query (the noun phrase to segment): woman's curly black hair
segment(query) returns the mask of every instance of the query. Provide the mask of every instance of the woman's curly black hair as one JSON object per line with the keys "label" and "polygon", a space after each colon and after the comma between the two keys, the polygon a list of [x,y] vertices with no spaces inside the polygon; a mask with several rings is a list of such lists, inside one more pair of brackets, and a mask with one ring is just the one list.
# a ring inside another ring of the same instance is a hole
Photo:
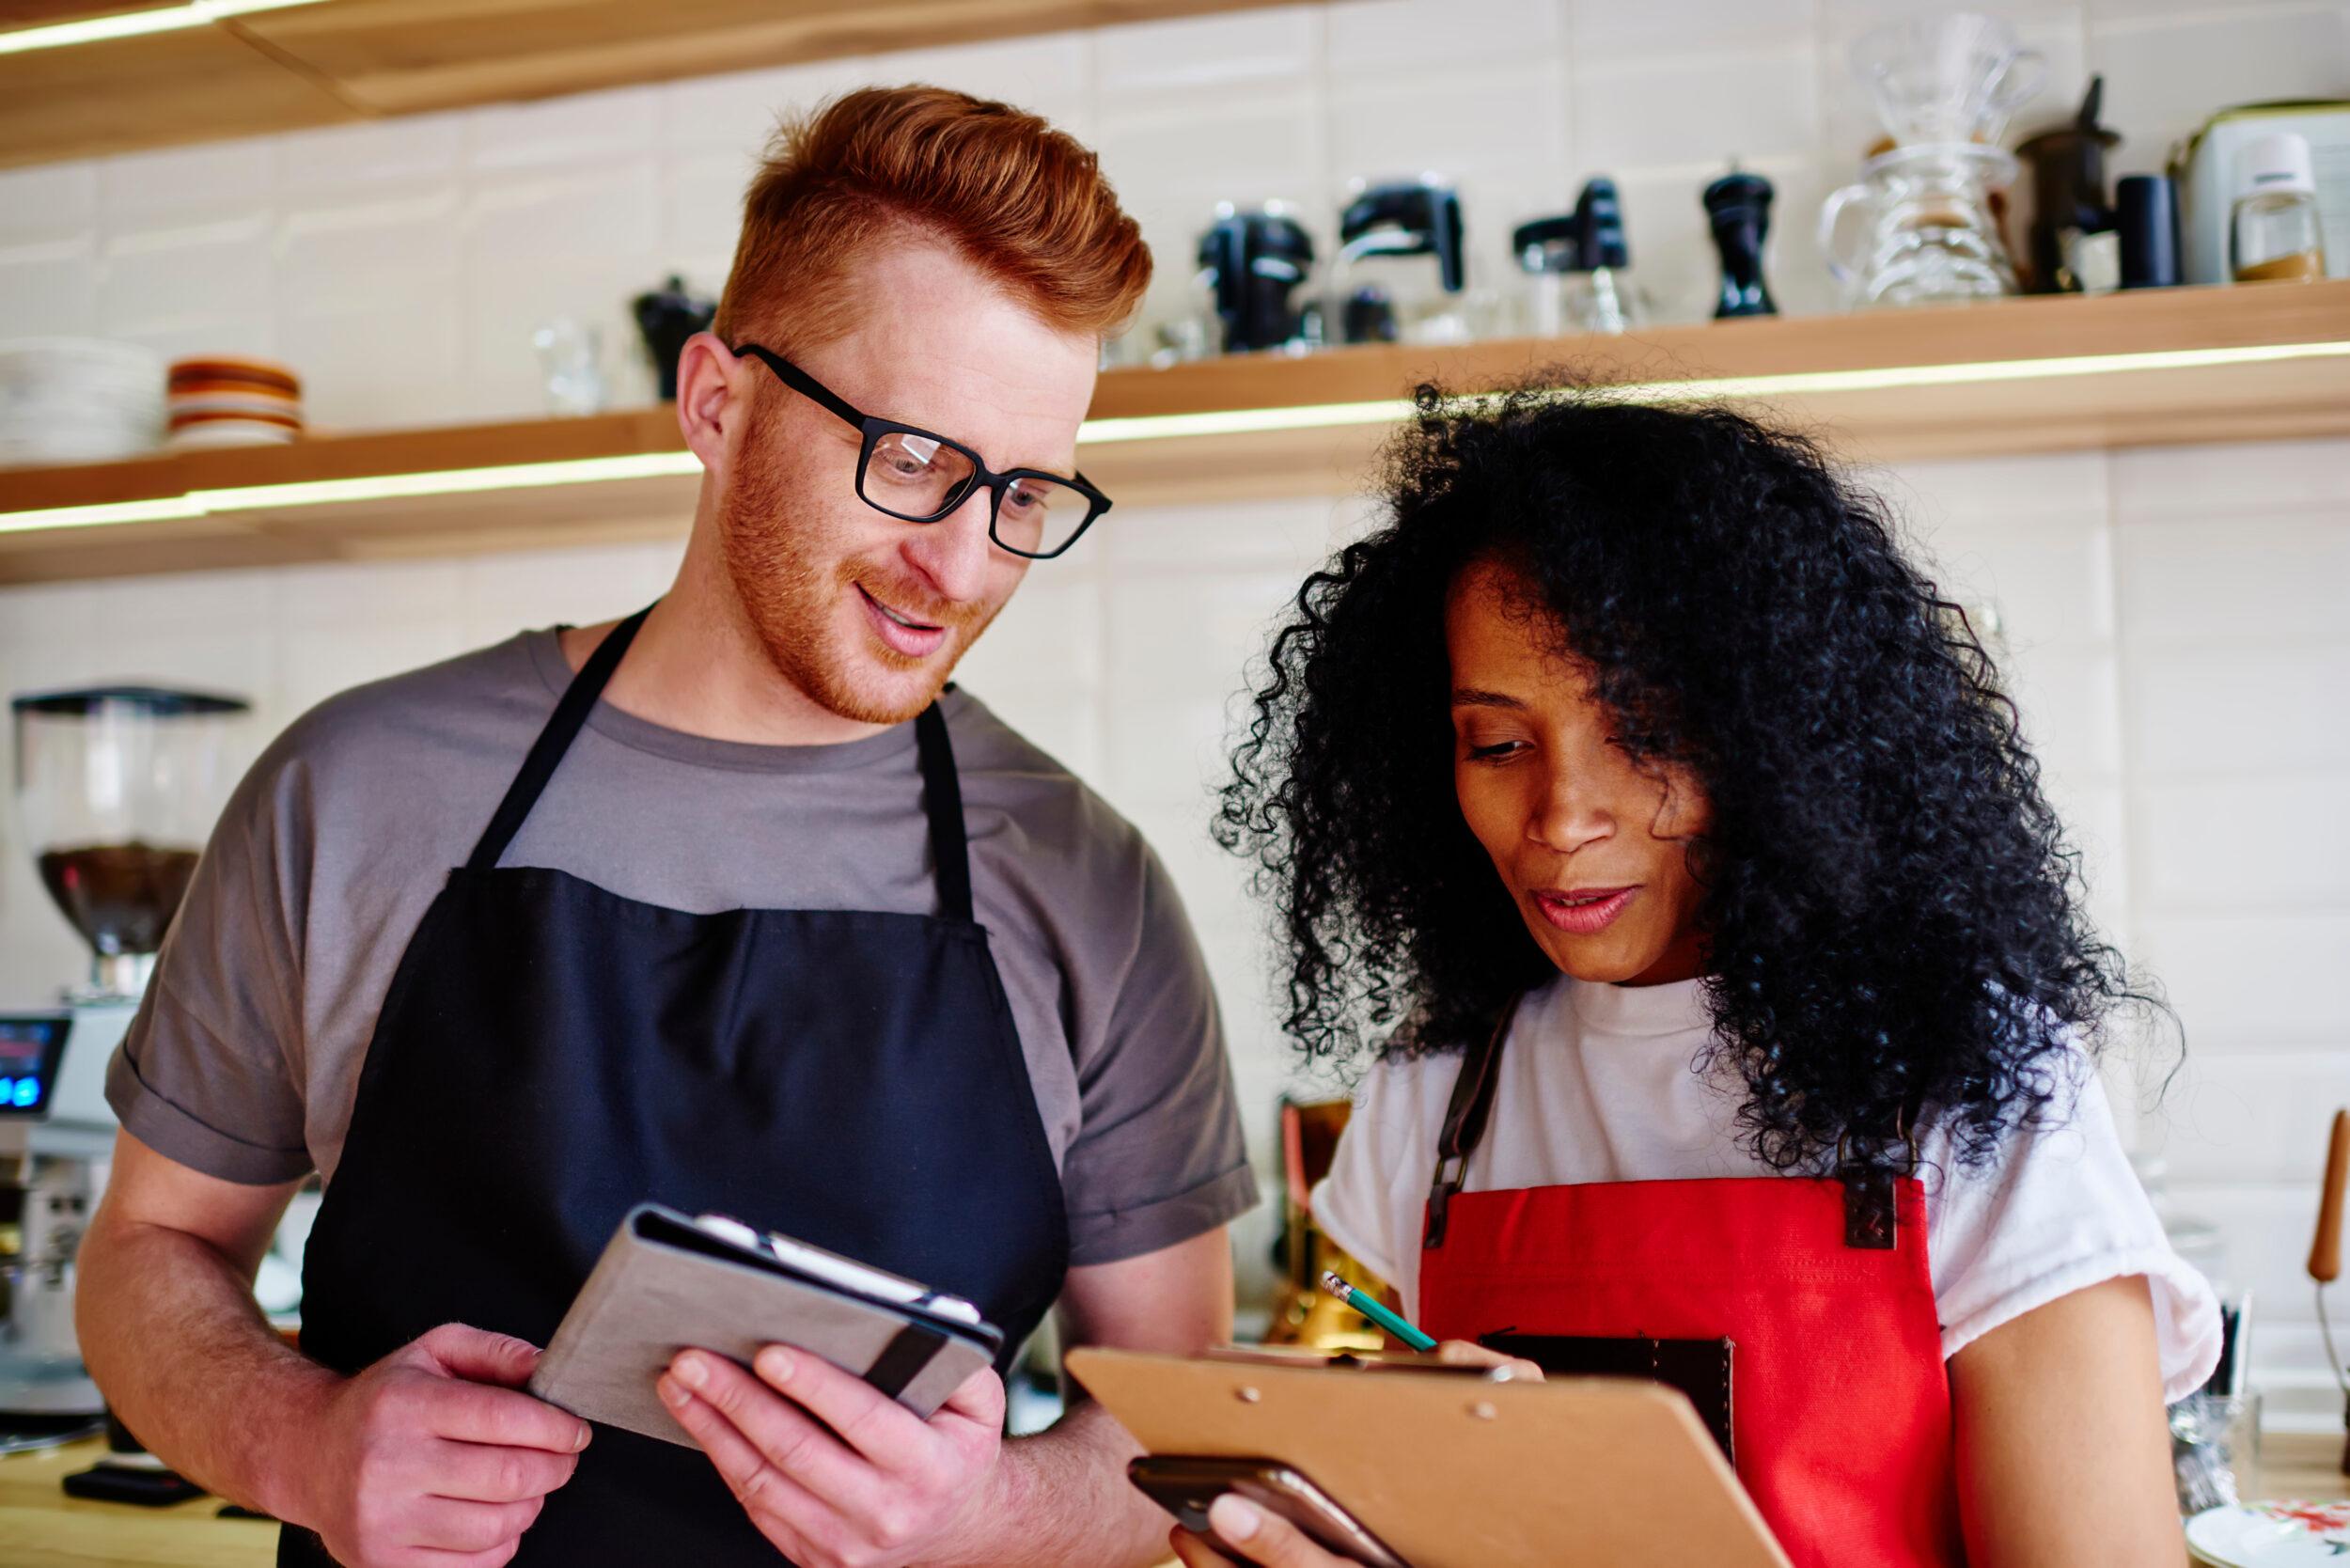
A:
{"label": "woman's curly black hair", "polygon": [[1747,1147],[1771,1169],[1816,1168],[1846,1134],[1872,1159],[1925,1117],[1944,1118],[1959,1159],[1973,1165],[2060,1094],[2067,1039],[2095,1052],[2118,1005],[2156,1005],[2082,916],[2079,868],[1984,651],[1963,615],[1904,557],[1883,503],[1849,483],[1810,441],[1719,407],[1647,407],[1606,393],[1528,385],[1480,405],[1455,404],[1429,386],[1385,460],[1385,523],[1308,579],[1276,636],[1215,823],[1219,843],[1253,858],[1290,949],[1287,1029],[1308,1058],[1352,1061],[1373,1043],[1402,1055],[1457,1049],[1489,1030],[1513,996],[1557,977],[1457,806],[1443,611],[1449,586],[1469,562],[1506,561],[1531,582],[1635,758],[1686,766],[1711,799],[1713,827],[1694,848],[1716,1053],[1744,1074]]}

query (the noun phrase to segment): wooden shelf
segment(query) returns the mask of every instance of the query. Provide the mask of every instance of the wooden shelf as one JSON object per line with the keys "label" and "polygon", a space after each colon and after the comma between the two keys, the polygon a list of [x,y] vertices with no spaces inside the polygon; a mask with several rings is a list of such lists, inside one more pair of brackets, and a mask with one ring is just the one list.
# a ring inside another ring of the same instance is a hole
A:
{"label": "wooden shelf", "polygon": [[[290,8],[242,13],[180,30],[0,55],[0,166],[22,165],[833,58],[1246,8],[1279,0],[324,0]],[[36,0],[29,13],[6,24],[11,29],[151,7],[115,0]]]}
{"label": "wooden shelf", "polygon": [[[1117,369],[1101,377],[1079,461],[1130,515],[1138,507],[1354,491],[1415,383],[1434,376],[1453,392],[1485,391],[1552,368],[1581,384],[1637,386],[1639,396],[1725,396],[1813,432],[1848,460],[1880,462],[2166,444],[2350,435],[2350,281],[2078,298],[2021,299],[1966,308],[1669,327],[1624,338],[1505,339],[1446,350],[1395,346],[1194,362],[1164,370]],[[693,511],[697,471],[553,485],[535,480],[487,492],[324,501],[266,487],[681,452],[673,414],[666,406],[588,417],[311,438],[290,447],[164,455],[109,464],[0,471],[0,583],[325,559],[444,554],[682,533]],[[116,503],[177,501],[196,514],[132,522],[39,524],[9,514]],[[1204,416],[1209,433],[1165,434],[1120,422]]]}

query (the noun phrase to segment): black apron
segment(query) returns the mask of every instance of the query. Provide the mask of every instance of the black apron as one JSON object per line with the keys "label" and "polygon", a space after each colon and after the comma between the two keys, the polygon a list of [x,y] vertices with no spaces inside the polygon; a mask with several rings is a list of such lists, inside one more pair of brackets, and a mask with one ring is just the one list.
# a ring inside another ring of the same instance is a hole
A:
{"label": "black apron", "polygon": [[[644,619],[640,611],[607,635],[566,691],[464,868],[452,870],[401,959],[364,1062],[348,1138],[305,1255],[303,1351],[333,1370],[353,1373],[445,1322],[460,1322],[544,1345],[625,1211],[642,1200],[731,1215],[970,1299],[1007,1332],[1001,1372],[1058,1295],[1069,1258],[1065,1204],[1004,989],[972,905],[966,839],[948,729],[935,704],[915,721],[940,914],[790,909],[689,914],[621,897],[557,870],[497,866]],[[572,1482],[549,1497],[513,1561],[546,1565],[778,1563],[701,1451],[600,1425]],[[332,1562],[313,1533],[289,1527],[280,1537],[280,1564]]]}

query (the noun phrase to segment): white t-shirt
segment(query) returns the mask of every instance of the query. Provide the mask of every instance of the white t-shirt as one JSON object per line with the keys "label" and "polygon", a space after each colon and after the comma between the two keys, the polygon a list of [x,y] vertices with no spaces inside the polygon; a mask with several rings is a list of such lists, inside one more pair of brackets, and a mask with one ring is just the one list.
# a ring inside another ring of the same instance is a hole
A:
{"label": "white t-shirt", "polygon": [[[2111,1278],[2144,1275],[2151,1285],[2167,1401],[2197,1388],[2217,1364],[2220,1336],[2216,1295],[2201,1276],[2174,1253],[2119,1144],[2103,1090],[2084,1053],[2073,1083],[2049,1111],[2052,1126],[2011,1133],[1992,1165],[1971,1170],[1954,1163],[1946,1130],[1929,1125],[1919,1138],[1928,1226],[1928,1259],[1946,1358],[1980,1336],[2043,1304]],[[1602,1182],[1741,1177],[1770,1173],[1741,1147],[1735,1116],[1746,1091],[1733,1065],[1695,1070],[1712,1036],[1699,981],[1634,988],[1561,980],[1523,1001],[1503,1051],[1490,1122],[1465,1170],[1465,1190],[1496,1190]],[[1378,1064],[1363,1082],[1329,1176],[1311,1195],[1316,1221],[1342,1247],[1400,1291],[1407,1316],[1417,1316],[1422,1217],[1440,1131],[1463,1058],[1448,1054]]]}

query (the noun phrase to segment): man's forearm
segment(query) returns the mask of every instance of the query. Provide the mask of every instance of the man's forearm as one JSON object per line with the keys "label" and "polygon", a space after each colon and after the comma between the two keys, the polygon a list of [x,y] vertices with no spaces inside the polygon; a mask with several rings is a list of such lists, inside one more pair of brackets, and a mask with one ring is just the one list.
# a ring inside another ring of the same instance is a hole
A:
{"label": "man's forearm", "polygon": [[297,1417],[314,1405],[337,1380],[282,1341],[253,1300],[249,1278],[231,1259],[197,1237],[164,1226],[101,1219],[85,1239],[77,1286],[77,1330],[86,1360],[118,1419],[149,1448],[177,1469],[224,1497],[286,1518],[286,1484],[299,1468],[282,1457]]}
{"label": "man's forearm", "polygon": [[967,1558],[973,1565],[1033,1565],[1037,1568],[1120,1568],[1167,1560],[1168,1522],[1163,1513],[1126,1481],[1126,1462],[1141,1450],[1107,1411],[1089,1401],[1078,1404],[1045,1433],[1007,1442],[1002,1451],[1003,1481],[985,1547]]}

